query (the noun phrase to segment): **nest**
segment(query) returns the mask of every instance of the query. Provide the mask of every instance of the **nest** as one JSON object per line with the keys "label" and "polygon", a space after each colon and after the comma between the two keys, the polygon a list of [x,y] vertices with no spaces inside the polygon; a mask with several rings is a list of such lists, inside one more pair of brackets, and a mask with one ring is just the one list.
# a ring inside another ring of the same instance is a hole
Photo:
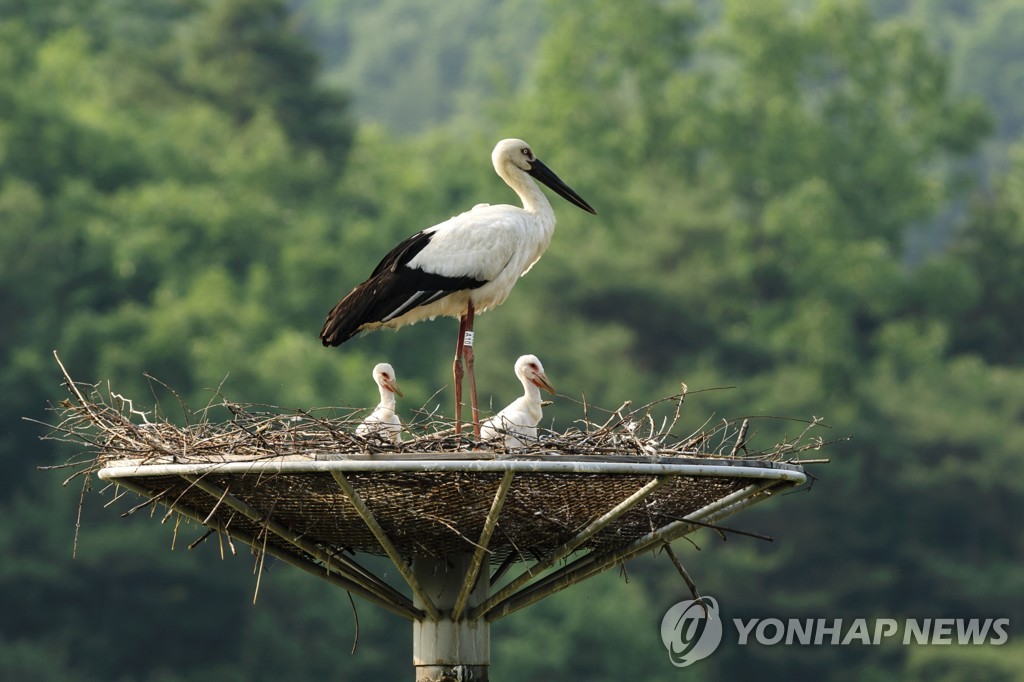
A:
{"label": "nest", "polygon": [[[691,394],[684,385],[679,393],[635,408],[629,400],[613,411],[579,402],[583,416],[564,432],[540,428],[537,441],[524,448],[507,449],[501,440],[486,442],[474,439],[470,428],[457,435],[454,424],[435,411],[415,410],[413,419],[403,425],[403,441],[397,444],[374,437],[357,436],[354,431],[370,410],[361,408],[288,409],[267,405],[235,403],[218,394],[219,400],[193,412],[179,399],[182,423],[174,423],[158,410],[138,410],[132,400],[112,390],[109,385],[76,383],[67,376],[65,385],[72,395],[54,408],[60,418],[46,439],[70,442],[84,452],[64,465],[86,474],[113,463],[218,463],[279,458],[320,458],[415,454],[531,457],[561,455],[634,457],[649,461],[680,457],[744,459],[749,461],[802,463],[822,461],[801,459],[802,454],[831,443],[811,431],[824,426],[817,416],[808,420],[785,418],[799,426],[796,434],[761,450],[751,449],[751,425],[760,420],[776,420],[780,417],[744,417],[705,422],[698,430],[684,434],[675,433],[684,403]],[[667,404],[672,414],[655,416]]]}
{"label": "nest", "polygon": [[[500,443],[480,443],[467,433],[456,434],[452,424],[436,413],[419,410],[405,426],[405,440],[399,445],[356,436],[355,429],[368,410],[345,408],[298,410],[230,402],[224,398],[192,412],[180,400],[182,423],[176,424],[154,411],[138,410],[132,400],[106,386],[77,384],[64,372],[70,396],[55,408],[60,418],[47,438],[75,443],[81,453],[63,465],[89,480],[99,470],[112,467],[139,467],[129,487],[188,517],[250,543],[262,537],[266,547],[270,521],[331,554],[359,552],[384,555],[382,545],[331,473],[254,467],[248,476],[211,466],[203,470],[201,486],[193,476],[168,474],[159,465],[201,465],[402,460],[579,460],[628,463],[701,462],[795,469],[791,465],[823,460],[799,459],[803,452],[820,449],[827,442],[811,433],[821,420],[798,420],[798,434],[760,451],[749,447],[753,417],[707,422],[697,431],[676,435],[683,407],[691,392],[686,391],[633,409],[628,401],[615,410],[600,410],[580,401],[582,416],[564,432],[542,429],[538,441],[527,448],[507,452]],[[401,556],[437,558],[474,550],[504,475],[494,471],[360,471],[349,468],[345,476]],[[580,530],[652,480],[651,474],[543,473],[517,473],[507,493],[488,552],[490,561],[539,558],[573,539]],[[751,484],[749,478],[679,475],[650,498],[627,511],[580,546],[579,551],[611,552]],[[278,534],[268,540],[296,560],[322,565],[323,556]],[[258,514],[239,514],[242,508],[258,510]],[[226,497],[238,504],[223,504]]]}

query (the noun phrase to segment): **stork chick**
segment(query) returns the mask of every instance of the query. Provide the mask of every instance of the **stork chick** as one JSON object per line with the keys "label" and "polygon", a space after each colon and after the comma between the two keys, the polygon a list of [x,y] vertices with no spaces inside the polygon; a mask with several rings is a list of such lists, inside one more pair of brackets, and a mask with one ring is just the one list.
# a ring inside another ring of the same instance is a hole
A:
{"label": "stork chick", "polygon": [[515,372],[524,387],[524,394],[481,425],[481,439],[486,440],[494,440],[503,436],[506,449],[521,448],[537,440],[537,426],[542,418],[542,406],[540,388],[554,394],[555,390],[549,381],[539,359],[533,355],[523,355],[515,362]]}
{"label": "stork chick", "polygon": [[403,394],[397,385],[394,369],[389,363],[379,363],[373,369],[372,376],[378,387],[380,395],[380,401],[376,408],[356,429],[356,435],[366,438],[375,438],[389,443],[398,444],[402,442],[402,427],[400,419],[396,413],[396,395],[402,398]]}

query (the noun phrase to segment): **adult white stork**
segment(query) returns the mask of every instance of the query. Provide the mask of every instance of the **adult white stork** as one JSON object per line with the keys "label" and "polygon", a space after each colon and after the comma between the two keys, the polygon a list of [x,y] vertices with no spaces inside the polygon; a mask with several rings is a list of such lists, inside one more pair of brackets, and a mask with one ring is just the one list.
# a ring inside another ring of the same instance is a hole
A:
{"label": "adult white stork", "polygon": [[540,388],[554,394],[555,390],[549,381],[539,359],[533,355],[523,355],[515,362],[515,373],[523,385],[524,394],[481,425],[480,437],[484,440],[494,440],[504,436],[505,447],[509,449],[522,447],[537,440],[537,426],[542,418],[542,406]]}
{"label": "adult white stork", "polygon": [[479,416],[473,366],[473,314],[482,313],[503,303],[520,276],[525,275],[550,244],[556,220],[551,205],[534,180],[538,180],[570,202],[593,215],[597,212],[536,157],[530,146],[521,139],[504,139],[495,146],[491,156],[495,172],[516,192],[524,206],[478,204],[473,209],[408,237],[384,257],[366,281],[356,287],[335,306],[328,315],[319,337],[325,346],[338,346],[359,332],[385,327],[396,328],[442,315],[461,319],[453,368],[456,397],[456,433],[461,432],[462,373],[468,374],[475,436],[479,436]]}
{"label": "adult white stork", "polygon": [[397,384],[394,369],[389,363],[379,363],[373,369],[372,376],[378,387],[380,396],[380,402],[376,408],[356,429],[356,435],[366,438],[377,438],[384,441],[397,444],[402,442],[401,427],[401,420],[396,413],[396,402],[395,395],[402,397],[403,395]]}

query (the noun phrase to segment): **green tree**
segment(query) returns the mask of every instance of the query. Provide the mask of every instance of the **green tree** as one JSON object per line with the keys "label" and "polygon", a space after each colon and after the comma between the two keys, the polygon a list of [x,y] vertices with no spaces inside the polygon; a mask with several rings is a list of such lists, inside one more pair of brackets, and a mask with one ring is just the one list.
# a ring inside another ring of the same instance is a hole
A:
{"label": "green tree", "polygon": [[1024,252],[1024,194],[1020,191],[1024,183],[1024,140],[1014,146],[1010,154],[1011,167],[992,192],[977,196],[967,223],[956,237],[948,253],[936,257],[922,273],[922,289],[933,291],[940,288],[953,289],[949,295],[927,299],[933,312],[946,321],[950,330],[952,348],[957,352],[978,354],[992,364],[1020,367],[1024,362],[1024,353],[1019,340],[1024,337],[1024,323],[1016,312],[1024,295],[1024,265],[1016,255]]}
{"label": "green tree", "polygon": [[[707,418],[757,412],[802,418],[821,413],[851,445],[832,448],[811,494],[787,497],[730,522],[777,536],[773,544],[707,534],[677,548],[704,592],[718,596],[733,617],[1019,616],[1021,544],[1010,513],[1024,501],[1018,459],[1021,370],[1015,307],[1020,225],[1021,163],[977,207],[950,250],[910,268],[904,246],[907,234],[965,196],[961,163],[989,128],[977,104],[953,94],[967,35],[990,11],[965,14],[964,34],[955,33],[963,5],[943,2],[942,33],[916,25],[922,3],[889,3],[882,21],[859,2],[787,3],[598,2],[583,8],[564,4],[458,3],[426,16],[399,3],[297,4],[339,54],[335,73],[355,73],[366,112],[421,133],[396,139],[378,124],[350,129],[345,99],[319,85],[316,66],[283,2],[47,2],[3,2],[0,53],[0,408],[7,419],[0,441],[9,486],[0,507],[11,523],[0,526],[0,600],[0,677],[229,679],[338,674],[390,679],[407,671],[406,624],[361,607],[361,651],[349,660],[341,654],[353,631],[344,595],[274,565],[254,610],[236,558],[222,563],[211,539],[183,557],[148,517],[127,522],[89,496],[76,563],[68,560],[77,495],[28,467],[61,458],[20,415],[47,418],[41,407],[61,394],[49,349],[58,348],[75,377],[109,382],[146,410],[156,397],[168,413],[177,409],[173,396],[145,385],[144,370],[171,385],[194,406],[207,403],[218,385],[230,399],[296,406],[375,402],[369,368],[379,359],[394,362],[407,396],[401,408],[447,406],[453,320],[355,339],[341,350],[320,348],[315,333],[327,310],[401,238],[477,203],[515,200],[489,168],[486,152],[498,137],[521,136],[600,212],[595,218],[554,199],[559,221],[552,246],[501,309],[477,321],[480,394],[500,408],[518,390],[510,366],[522,352],[538,353],[561,392],[607,407],[669,395],[679,387],[740,386],[689,397],[680,431],[698,428]],[[673,675],[657,640],[657,622],[682,591],[672,565],[656,557],[631,563],[628,587],[609,574],[496,625],[495,668],[564,679]],[[799,651],[732,647],[701,666],[708,677],[924,677],[945,663],[916,651],[843,647]],[[580,416],[580,405],[560,397],[545,413],[561,429]],[[768,443],[804,425],[763,421],[755,442]],[[981,663],[994,674],[1015,668],[1015,652],[998,650]],[[410,99],[428,113],[401,124]],[[418,16],[447,28],[411,32]],[[949,61],[924,37],[930,31],[949,48]],[[203,533],[184,525],[177,548]],[[142,628],[134,610],[160,622]]]}
{"label": "green tree", "polygon": [[355,113],[369,125],[383,124],[392,131],[404,134],[428,133],[432,127],[447,124],[452,117],[466,112],[463,122],[470,126],[479,122],[481,110],[508,105],[508,96],[525,80],[534,62],[535,49],[546,30],[544,11],[537,3],[521,0],[486,1],[453,0],[428,6],[399,0],[367,2],[363,0],[303,0],[295,4],[305,32],[310,36],[327,61],[326,81],[359,94],[354,104]]}
{"label": "green tree", "polygon": [[[39,475],[34,466],[54,463],[71,452],[37,440],[44,431],[18,417],[48,418],[44,406],[61,395],[51,349],[58,349],[75,376],[87,381],[109,379],[142,407],[151,395],[140,375],[146,370],[175,387],[192,403],[204,404],[225,374],[240,367],[239,392],[260,395],[259,362],[275,357],[291,336],[273,318],[297,315],[272,282],[288,264],[280,257],[333,208],[327,200],[345,163],[352,134],[343,98],[316,83],[315,59],[285,22],[284,3],[139,4],[124,12],[120,3],[4,3],[0,55],[0,247],[0,311],[5,317],[0,338],[0,410],[5,416],[0,453],[9,485],[0,500],[5,519],[0,551],[6,558],[0,581],[0,676],[63,679],[229,679],[224,652],[244,650],[243,632],[228,625],[245,619],[246,588],[234,568],[207,558],[166,556],[168,542],[145,523],[107,526],[95,534],[83,533],[78,562],[70,560],[77,494],[59,487],[60,474]],[[294,211],[319,197],[321,209],[297,218]],[[168,670],[160,673],[152,653],[163,646]],[[211,48],[230,41],[237,62]],[[161,618],[141,628],[133,611]],[[85,509],[85,527],[99,513],[91,505]],[[173,397],[164,393],[168,410],[176,409]]]}

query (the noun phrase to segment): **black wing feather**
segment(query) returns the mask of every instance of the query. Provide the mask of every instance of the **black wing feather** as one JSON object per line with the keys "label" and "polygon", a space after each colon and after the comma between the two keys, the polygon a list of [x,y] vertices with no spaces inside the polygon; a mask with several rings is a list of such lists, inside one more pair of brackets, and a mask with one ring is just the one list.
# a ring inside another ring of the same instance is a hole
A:
{"label": "black wing feather", "polygon": [[369,280],[387,270],[394,272],[401,266],[405,265],[428,245],[433,235],[424,231],[420,231],[400,243],[385,256],[370,275]]}
{"label": "black wing feather", "polygon": [[426,272],[406,265],[431,241],[432,233],[419,232],[399,244],[383,258],[366,281],[356,287],[335,306],[328,315],[320,334],[320,338],[324,346],[337,346],[356,335],[364,325],[387,321],[419,306],[431,303],[457,291],[478,288],[487,282],[470,276],[450,277]]}

